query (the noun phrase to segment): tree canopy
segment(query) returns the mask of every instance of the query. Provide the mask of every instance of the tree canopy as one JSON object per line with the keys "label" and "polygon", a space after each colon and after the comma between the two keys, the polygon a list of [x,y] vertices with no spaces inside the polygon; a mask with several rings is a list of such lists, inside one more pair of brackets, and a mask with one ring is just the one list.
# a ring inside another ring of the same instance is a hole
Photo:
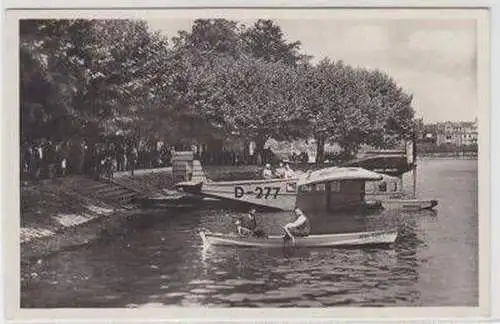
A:
{"label": "tree canopy", "polygon": [[349,66],[340,60],[324,59],[315,64],[311,64],[311,56],[301,52],[301,41],[289,41],[277,23],[271,20],[261,19],[249,26],[225,19],[196,19],[190,31],[181,31],[171,39],[149,29],[145,22],[130,20],[21,20],[20,25],[20,87],[21,137],[23,141],[31,141],[49,136],[58,140],[66,140],[76,135],[88,138],[119,132],[142,138],[156,136],[174,142],[180,140],[200,140],[212,132],[224,137],[241,137],[257,143],[257,150],[262,150],[267,139],[286,140],[315,137],[318,144],[318,160],[322,159],[323,146],[327,142],[339,144],[347,154],[354,154],[362,143],[384,148],[394,145],[395,141],[410,138],[415,123],[412,97],[388,75],[380,71]]}

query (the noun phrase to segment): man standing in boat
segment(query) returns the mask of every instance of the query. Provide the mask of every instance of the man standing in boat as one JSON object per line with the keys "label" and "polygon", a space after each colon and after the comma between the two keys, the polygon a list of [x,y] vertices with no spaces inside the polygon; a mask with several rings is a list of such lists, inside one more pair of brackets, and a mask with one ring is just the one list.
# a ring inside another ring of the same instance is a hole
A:
{"label": "man standing in boat", "polygon": [[284,230],[286,234],[284,235],[284,239],[292,239],[292,242],[295,243],[295,237],[304,237],[310,235],[310,224],[308,219],[305,215],[302,210],[295,206],[294,212],[295,214],[295,218],[293,222],[289,223],[284,226]]}

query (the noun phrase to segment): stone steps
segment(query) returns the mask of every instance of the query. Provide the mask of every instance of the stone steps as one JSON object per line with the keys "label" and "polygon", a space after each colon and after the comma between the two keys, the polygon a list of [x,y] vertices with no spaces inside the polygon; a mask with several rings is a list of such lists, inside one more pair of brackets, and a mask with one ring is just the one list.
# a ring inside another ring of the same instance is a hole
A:
{"label": "stone steps", "polygon": [[129,203],[138,196],[138,192],[113,183],[109,183],[104,181],[98,181],[85,177],[70,177],[61,179],[35,187],[30,188],[30,192],[23,191],[21,209],[21,213],[26,213],[35,212],[41,210],[49,211],[62,209],[62,206],[66,210],[78,209],[77,206],[89,205],[93,205],[104,208],[117,207]]}
{"label": "stone steps", "polygon": [[133,191],[138,195],[141,196],[146,196],[154,193],[154,189],[139,182],[129,178],[123,177],[119,179],[114,179],[113,182],[118,185]]}

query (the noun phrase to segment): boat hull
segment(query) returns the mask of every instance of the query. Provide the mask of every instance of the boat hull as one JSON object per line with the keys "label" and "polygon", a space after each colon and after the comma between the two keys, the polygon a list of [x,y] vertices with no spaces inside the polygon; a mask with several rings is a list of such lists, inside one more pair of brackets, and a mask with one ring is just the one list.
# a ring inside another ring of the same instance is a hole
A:
{"label": "boat hull", "polygon": [[305,237],[297,237],[294,244],[291,240],[285,240],[280,236],[271,236],[267,238],[239,237],[241,236],[206,232],[201,232],[200,235],[205,246],[213,245],[218,246],[247,247],[259,247],[263,248],[282,247],[292,245],[296,247],[341,247],[371,245],[385,245],[392,244],[396,241],[398,233],[397,230],[392,230],[388,231],[378,231],[334,234],[316,235],[312,235]]}
{"label": "boat hull", "polygon": [[439,204],[437,200],[432,200],[410,199],[394,199],[388,198],[390,199],[384,199],[378,200],[381,204],[384,209],[395,209],[407,211],[430,210]]}
{"label": "boat hull", "polygon": [[204,196],[231,200],[254,205],[259,206],[287,211],[293,210],[296,203],[297,191],[297,179],[269,179],[265,180],[232,181],[216,182],[211,182],[203,183],[200,189],[200,193]]}

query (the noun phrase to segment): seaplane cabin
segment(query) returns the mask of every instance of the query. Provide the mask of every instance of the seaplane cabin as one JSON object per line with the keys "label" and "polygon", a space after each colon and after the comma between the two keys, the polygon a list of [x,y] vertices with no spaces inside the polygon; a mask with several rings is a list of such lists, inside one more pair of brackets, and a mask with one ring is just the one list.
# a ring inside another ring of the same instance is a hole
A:
{"label": "seaplane cabin", "polygon": [[383,180],[371,182],[366,185],[366,193],[372,195],[389,195],[398,194],[403,191],[403,181],[402,177],[398,177],[386,175],[383,175]]}
{"label": "seaplane cabin", "polygon": [[296,202],[297,206],[305,211],[327,211],[346,210],[354,208],[358,208],[364,203],[365,197],[365,185],[367,181],[378,181],[382,179],[382,175],[360,168],[337,168],[328,168],[316,171],[307,176],[298,183]]}

